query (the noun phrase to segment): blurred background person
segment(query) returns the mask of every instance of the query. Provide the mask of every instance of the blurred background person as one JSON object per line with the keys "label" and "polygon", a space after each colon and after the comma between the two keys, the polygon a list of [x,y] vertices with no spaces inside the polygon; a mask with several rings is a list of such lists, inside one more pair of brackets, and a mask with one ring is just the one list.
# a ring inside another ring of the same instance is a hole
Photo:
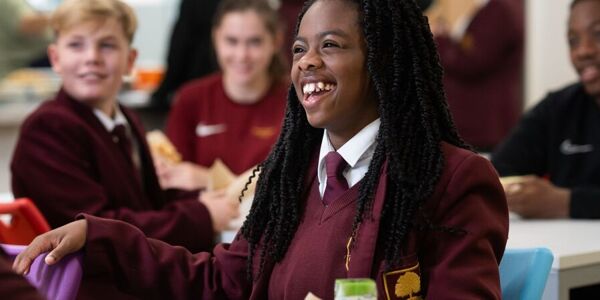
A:
{"label": "blurred background person", "polygon": [[204,188],[208,182],[208,168],[219,158],[234,174],[240,174],[264,160],[268,154],[279,133],[284,113],[286,95],[289,84],[287,77],[287,70],[280,53],[282,38],[277,11],[265,0],[223,0],[220,5],[214,20],[212,34],[216,55],[221,71],[203,78],[191,82],[182,87],[176,97],[167,122],[167,134],[183,157],[184,162],[177,164],[169,164],[157,159],[157,171],[163,187],[192,191]]}
{"label": "blurred background person", "polygon": [[[600,0],[573,0],[571,4],[566,33],[571,65],[577,74],[578,80],[546,95],[544,99],[526,113],[508,139],[501,144],[492,156],[492,162],[501,176],[511,176],[503,182],[509,210],[525,218],[538,219],[561,218],[584,219],[600,219],[600,37]],[[600,294],[600,283],[571,289],[569,293],[569,299],[597,299]]]}
{"label": "blurred background person", "polygon": [[0,78],[4,77],[9,73],[17,69],[26,67],[44,57],[46,48],[50,41],[51,36],[48,24],[48,14],[36,11],[24,0],[0,0]]}
{"label": "blurred background person", "polygon": [[[175,92],[186,83],[192,80],[200,78],[219,70],[219,66],[212,42],[211,32],[213,20],[220,0],[182,0],[180,5],[179,14],[172,30],[168,51],[165,74],[159,86],[152,94],[149,108],[144,109],[142,116],[146,125],[152,128],[160,128],[164,126],[166,115],[172,104]],[[279,26],[283,34],[283,41],[280,46],[286,59],[285,65],[291,65],[291,48],[297,16],[305,0],[264,0],[275,10],[279,12],[281,22]]]}
{"label": "blurred background person", "polygon": [[517,122],[522,108],[522,78],[524,29],[523,18],[523,5],[520,0],[437,0],[427,12],[436,41],[444,71],[444,84],[450,108],[459,132],[464,139],[478,150],[489,152],[505,137]]}
{"label": "blurred background person", "polygon": [[133,224],[149,236],[196,251],[212,249],[215,235],[226,229],[228,222],[238,214],[238,202],[213,193],[204,193],[198,197],[176,198],[162,192],[145,138],[145,130],[134,113],[118,102],[118,94],[122,87],[123,77],[131,71],[139,52],[131,46],[137,27],[137,19],[132,8],[120,0],[65,0],[52,15],[51,25],[57,37],[48,49],[54,71],[61,77],[62,87],[51,100],[45,102],[29,115],[22,125],[11,164],[12,188],[15,197],[31,198],[53,228],[73,220],[81,212],[105,218],[113,218]]}
{"label": "blurred background person", "polygon": [[212,22],[219,0],[181,0],[179,15],[174,25],[171,35],[166,62],[167,66],[164,77],[160,85],[152,96],[152,105],[163,111],[169,108],[173,94],[180,86],[188,81],[211,73],[217,70],[218,66],[214,58],[211,40],[211,32]]}
{"label": "blurred background person", "polygon": [[531,218],[600,218],[600,38],[600,0],[574,0],[572,6],[568,24],[567,40],[569,45],[571,62],[579,77],[579,81],[549,94],[523,117],[516,129],[492,156],[492,161],[501,176],[525,175],[514,182],[505,186],[509,208],[524,217]]}

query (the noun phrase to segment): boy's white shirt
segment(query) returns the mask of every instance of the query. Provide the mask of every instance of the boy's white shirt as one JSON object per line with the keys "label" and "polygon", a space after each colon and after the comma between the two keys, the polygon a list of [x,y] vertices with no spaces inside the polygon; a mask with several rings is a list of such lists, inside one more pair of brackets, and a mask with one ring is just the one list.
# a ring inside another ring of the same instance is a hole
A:
{"label": "boy's white shirt", "polygon": [[[381,122],[379,118],[366,126],[362,129],[341,147],[337,151],[344,159],[348,163],[348,167],[344,170],[343,174],[347,181],[350,188],[360,181],[366,173],[371,162],[376,145],[376,139]],[[327,131],[325,129],[320,149],[317,175],[319,183],[319,191],[322,198],[325,190],[327,178],[325,163],[324,157],[331,151],[336,151],[329,140]]]}
{"label": "boy's white shirt", "polygon": [[113,118],[107,115],[100,109],[94,108],[93,111],[96,116],[106,129],[108,132],[112,132],[114,128],[118,125],[123,125],[127,128],[128,134],[131,129],[128,122],[118,105],[115,105],[115,117]]}

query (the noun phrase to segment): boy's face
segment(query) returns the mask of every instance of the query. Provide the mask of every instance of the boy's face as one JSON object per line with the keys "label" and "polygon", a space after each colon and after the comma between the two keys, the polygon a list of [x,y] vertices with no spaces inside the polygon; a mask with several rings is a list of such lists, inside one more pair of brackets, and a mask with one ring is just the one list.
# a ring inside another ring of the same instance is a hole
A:
{"label": "boy's face", "polygon": [[572,8],[568,24],[568,39],[571,61],[580,78],[587,92],[597,99],[600,99],[600,2],[596,1],[581,1]]}
{"label": "boy's face", "polygon": [[63,82],[63,86],[67,93],[77,100],[97,108],[103,108],[116,100],[116,96],[122,84],[122,77],[130,72],[137,55],[136,51],[130,48],[128,41],[119,22],[112,17],[105,20],[92,20],[71,27],[60,32],[55,43],[49,45],[48,52],[53,70],[61,76]]}
{"label": "boy's face", "polygon": [[366,64],[366,47],[358,19],[359,14],[355,5],[343,0],[335,1],[318,1],[311,6],[302,19],[297,37],[293,47],[293,62],[291,77],[298,97],[305,110],[309,122],[314,128],[327,128],[331,142],[337,144],[343,143],[353,136],[365,126],[378,117],[377,102],[371,86]]}
{"label": "boy's face", "polygon": [[273,56],[277,50],[278,46],[273,36],[266,28],[264,22],[258,14],[252,10],[248,10],[241,12],[231,12],[224,15],[218,27],[214,29],[213,33],[214,43],[218,61],[226,80],[235,85],[249,85],[254,83],[258,80],[268,78],[268,68]]}

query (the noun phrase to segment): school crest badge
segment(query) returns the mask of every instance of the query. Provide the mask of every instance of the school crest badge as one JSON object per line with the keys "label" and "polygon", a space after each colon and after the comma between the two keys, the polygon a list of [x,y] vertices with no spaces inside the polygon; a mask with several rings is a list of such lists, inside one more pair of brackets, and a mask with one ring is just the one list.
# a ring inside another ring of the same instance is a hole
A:
{"label": "school crest badge", "polygon": [[405,269],[391,271],[383,274],[383,280],[386,299],[419,300],[423,299],[421,288],[421,284],[419,264],[417,263],[416,265]]}

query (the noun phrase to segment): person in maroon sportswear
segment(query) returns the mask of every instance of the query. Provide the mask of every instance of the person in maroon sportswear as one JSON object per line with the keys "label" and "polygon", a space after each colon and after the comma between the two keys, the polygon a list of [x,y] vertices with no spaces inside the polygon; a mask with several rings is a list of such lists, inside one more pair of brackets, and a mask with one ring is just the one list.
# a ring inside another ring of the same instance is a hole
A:
{"label": "person in maroon sportswear", "polygon": [[148,239],[140,232],[125,223],[83,215],[82,219],[42,236],[18,257],[14,268],[23,273],[33,257],[49,249],[50,263],[85,245],[85,268],[141,298],[196,299],[303,299],[309,292],[323,299],[333,299],[335,278],[371,278],[376,280],[379,299],[501,299],[498,265],[504,251],[508,233],[508,211],[501,185],[489,161],[467,149],[454,128],[442,91],[442,73],[429,27],[414,1],[342,0],[312,0],[303,9],[293,49],[294,59],[291,73],[293,88],[288,96],[286,115],[280,137],[265,162],[260,163],[256,194],[250,214],[233,243],[217,245],[212,253],[193,253]]}
{"label": "person in maroon sportswear", "polygon": [[193,81],[185,85],[178,91],[167,121],[167,135],[182,155],[184,162],[176,164],[163,163],[157,158],[158,172],[163,187],[185,190],[197,190],[206,187],[208,179],[207,169],[219,158],[234,173],[238,175],[255,166],[266,158],[279,133],[286,103],[287,82],[284,78],[285,69],[279,49],[282,42],[282,32],[278,29],[279,21],[278,14],[265,0],[227,0],[221,2],[217,10],[213,27],[213,40],[221,72]]}

